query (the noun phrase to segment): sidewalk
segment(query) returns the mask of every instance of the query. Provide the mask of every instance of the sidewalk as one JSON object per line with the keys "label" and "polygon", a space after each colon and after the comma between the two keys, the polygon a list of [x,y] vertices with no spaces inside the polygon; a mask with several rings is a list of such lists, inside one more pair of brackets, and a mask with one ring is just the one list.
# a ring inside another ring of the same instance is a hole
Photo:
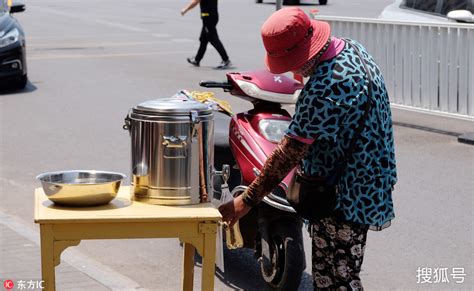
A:
{"label": "sidewalk", "polygon": [[426,111],[399,105],[392,105],[393,124],[396,126],[400,126],[452,136],[457,138],[457,141],[465,144],[474,145],[474,120],[472,117],[457,115],[441,114],[434,112]]}
{"label": "sidewalk", "polygon": [[[11,290],[41,290],[38,288],[30,288],[35,284],[41,281],[41,265],[39,235],[39,226],[37,231],[28,226],[20,220],[7,215],[0,211],[0,289],[1,291],[5,280],[12,280],[16,287]],[[140,288],[139,284],[71,248],[63,252],[61,258],[61,264],[56,267],[56,290],[81,291],[85,290],[92,291],[117,290],[145,290]]]}
{"label": "sidewalk", "polygon": [[[3,288],[3,281],[8,280],[12,280],[17,287],[11,290],[22,290],[18,283],[20,280],[26,282],[23,289],[30,290],[28,282],[32,280],[36,282],[41,280],[41,271],[40,250],[38,245],[34,242],[18,234],[3,224],[0,224],[0,254],[1,258],[0,271],[0,278]],[[101,291],[110,289],[101,284],[92,278],[73,267],[66,262],[62,262],[56,269],[56,286],[57,290],[76,290]]]}

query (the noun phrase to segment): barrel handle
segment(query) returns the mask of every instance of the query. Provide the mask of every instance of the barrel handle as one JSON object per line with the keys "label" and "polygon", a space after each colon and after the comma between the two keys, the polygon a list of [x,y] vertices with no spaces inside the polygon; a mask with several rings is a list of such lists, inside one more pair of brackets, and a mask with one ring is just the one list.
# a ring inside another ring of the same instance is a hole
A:
{"label": "barrel handle", "polygon": [[127,115],[124,119],[125,124],[123,125],[123,129],[126,130],[130,131],[131,127],[131,120],[130,116],[131,112],[131,109],[130,109],[128,114]]}
{"label": "barrel handle", "polygon": [[173,136],[163,136],[163,140],[164,140],[162,144],[166,147],[171,148],[185,148],[187,145],[187,136],[177,136],[179,137]]}
{"label": "barrel handle", "polygon": [[[164,158],[171,159],[179,159],[186,158],[187,144],[187,136],[162,136],[163,140],[162,144],[164,147]],[[181,149],[181,153],[180,153],[176,155],[167,154],[167,153],[166,149],[173,150],[175,150],[177,154]]]}

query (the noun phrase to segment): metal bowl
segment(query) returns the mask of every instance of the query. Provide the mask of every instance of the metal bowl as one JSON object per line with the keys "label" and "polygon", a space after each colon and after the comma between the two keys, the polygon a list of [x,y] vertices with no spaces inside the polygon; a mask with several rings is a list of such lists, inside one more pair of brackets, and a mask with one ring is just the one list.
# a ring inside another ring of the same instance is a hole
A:
{"label": "metal bowl", "polygon": [[70,206],[94,206],[106,204],[113,200],[116,196],[120,187],[121,181],[127,177],[124,174],[111,172],[90,170],[72,170],[68,171],[61,171],[44,173],[37,176],[36,178],[41,181],[43,189],[48,199],[59,205]]}

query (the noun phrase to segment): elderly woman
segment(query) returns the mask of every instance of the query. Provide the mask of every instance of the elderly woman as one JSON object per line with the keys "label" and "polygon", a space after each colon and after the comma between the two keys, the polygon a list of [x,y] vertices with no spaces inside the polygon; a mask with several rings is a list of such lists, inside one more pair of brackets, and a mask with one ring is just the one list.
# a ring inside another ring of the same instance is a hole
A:
{"label": "elderly woman", "polygon": [[[359,275],[363,259],[368,229],[380,230],[388,226],[394,217],[392,191],[397,179],[390,105],[383,78],[377,65],[361,44],[353,40],[338,38],[330,35],[330,26],[326,22],[311,20],[300,8],[284,8],[272,14],[262,26],[261,33],[267,54],[265,59],[268,69],[273,73],[294,72],[309,78],[297,101],[295,113],[285,136],[267,160],[260,174],[243,194],[219,208],[226,222],[233,224],[257,204],[298,164],[306,176],[327,178],[336,177],[335,202],[326,216],[311,220],[310,229],[312,240],[312,263],[313,283],[315,290],[363,290]],[[339,176],[334,174],[340,169]],[[343,161],[342,167],[338,161]]]}

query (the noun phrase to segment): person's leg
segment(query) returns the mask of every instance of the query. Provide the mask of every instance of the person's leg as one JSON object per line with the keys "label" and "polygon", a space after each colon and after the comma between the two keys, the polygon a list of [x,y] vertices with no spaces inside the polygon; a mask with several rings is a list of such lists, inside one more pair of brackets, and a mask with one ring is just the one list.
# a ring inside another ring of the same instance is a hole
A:
{"label": "person's leg", "polygon": [[216,26],[218,22],[218,18],[216,17],[207,17],[204,21],[208,34],[208,39],[211,44],[212,44],[219,54],[224,62],[228,61],[230,59],[229,58],[225,49],[223,45],[218,36]]}
{"label": "person's leg", "polygon": [[368,226],[349,222],[342,221],[336,224],[337,228],[336,240],[334,240],[336,252],[334,257],[336,282],[338,290],[364,290],[359,275],[363,260],[366,243],[368,228]]}
{"label": "person's leg", "polygon": [[312,239],[312,260],[313,284],[315,290],[363,290],[359,275],[363,259],[368,226],[339,221],[333,217],[322,219],[322,220],[312,225],[313,234]]}
{"label": "person's leg", "polygon": [[330,288],[335,286],[335,280],[334,259],[335,249],[333,241],[335,237],[335,228],[331,219],[327,218],[314,223],[311,225],[312,241],[312,273],[314,290],[330,290]]}
{"label": "person's leg", "polygon": [[200,45],[197,53],[195,59],[198,62],[200,62],[204,56],[204,55],[206,51],[207,45],[209,41],[208,34],[208,30],[205,22],[203,18],[203,24],[199,40],[200,40]]}

